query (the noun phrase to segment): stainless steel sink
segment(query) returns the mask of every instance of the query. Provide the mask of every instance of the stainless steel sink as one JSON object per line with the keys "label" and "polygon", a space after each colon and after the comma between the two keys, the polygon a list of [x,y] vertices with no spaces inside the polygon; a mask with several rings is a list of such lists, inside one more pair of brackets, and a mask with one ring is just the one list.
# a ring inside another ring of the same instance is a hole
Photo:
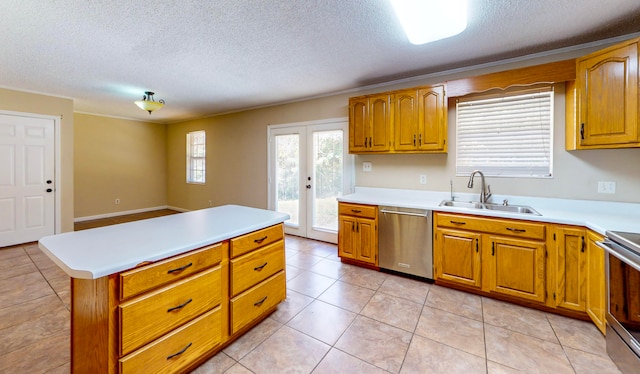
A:
{"label": "stainless steel sink", "polygon": [[443,206],[460,208],[474,210],[492,210],[505,212],[523,214],[536,215],[540,216],[541,214],[534,209],[528,206],[516,205],[507,205],[495,204],[487,203],[483,204],[479,202],[468,202],[452,201],[444,200],[438,205]]}

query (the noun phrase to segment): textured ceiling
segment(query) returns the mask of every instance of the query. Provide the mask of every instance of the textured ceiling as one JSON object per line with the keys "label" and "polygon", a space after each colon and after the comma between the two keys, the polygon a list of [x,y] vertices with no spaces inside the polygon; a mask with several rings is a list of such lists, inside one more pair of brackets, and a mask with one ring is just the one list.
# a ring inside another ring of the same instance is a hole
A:
{"label": "textured ceiling", "polygon": [[[73,98],[75,111],[165,122],[170,122],[301,99],[414,76],[555,49],[628,34],[640,31],[640,0],[468,0],[468,28],[457,36],[421,46],[409,45],[387,0],[149,0],[145,2],[126,0],[97,1],[81,0],[1,0],[0,8],[0,86],[15,89]],[[168,105],[150,116],[132,104],[147,90],[156,91],[156,99],[164,99]]]}

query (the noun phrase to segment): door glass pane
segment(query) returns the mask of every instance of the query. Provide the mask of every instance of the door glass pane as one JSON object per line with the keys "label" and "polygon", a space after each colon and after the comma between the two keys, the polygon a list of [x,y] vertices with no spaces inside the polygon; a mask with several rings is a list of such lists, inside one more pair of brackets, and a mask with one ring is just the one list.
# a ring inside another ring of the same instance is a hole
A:
{"label": "door glass pane", "polygon": [[321,229],[337,231],[338,227],[338,203],[336,198],[342,195],[342,190],[343,182],[342,178],[343,160],[343,132],[339,130],[314,132],[313,137],[313,158],[314,176],[312,185],[314,186],[313,213],[312,223],[314,229]]}
{"label": "door glass pane", "polygon": [[276,178],[276,211],[289,214],[291,218],[285,223],[296,226],[299,225],[299,177],[300,167],[299,146],[300,138],[298,134],[291,134],[287,135],[279,135],[275,136],[276,156],[276,168],[275,172]]}

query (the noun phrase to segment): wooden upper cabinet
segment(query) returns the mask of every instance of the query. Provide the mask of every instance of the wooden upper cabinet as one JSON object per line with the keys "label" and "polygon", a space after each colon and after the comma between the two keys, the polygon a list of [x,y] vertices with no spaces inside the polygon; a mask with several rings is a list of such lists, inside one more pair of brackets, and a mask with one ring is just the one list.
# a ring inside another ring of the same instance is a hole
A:
{"label": "wooden upper cabinet", "polygon": [[391,117],[390,108],[390,94],[380,94],[361,97],[351,98],[349,104],[349,150],[351,153],[384,152],[390,150],[390,121]]}
{"label": "wooden upper cabinet", "polygon": [[428,87],[424,87],[396,92],[394,96],[394,152],[446,152],[447,108],[443,85]]}
{"label": "wooden upper cabinet", "polygon": [[447,152],[446,144],[447,130],[447,102],[443,86],[434,86],[422,88],[418,90],[418,149],[424,151],[430,151]]}
{"label": "wooden upper cabinet", "polygon": [[567,92],[567,107],[569,111],[567,127],[573,127],[567,132],[568,137],[567,150],[580,149],[640,147],[640,138],[638,128],[638,114],[639,110],[638,91],[638,43],[640,39],[633,39],[580,58],[576,60],[577,68],[575,86],[575,92]]}
{"label": "wooden upper cabinet", "polygon": [[417,144],[418,122],[418,97],[416,88],[408,90],[395,92],[394,99],[394,150],[399,151],[412,151],[416,149]]}

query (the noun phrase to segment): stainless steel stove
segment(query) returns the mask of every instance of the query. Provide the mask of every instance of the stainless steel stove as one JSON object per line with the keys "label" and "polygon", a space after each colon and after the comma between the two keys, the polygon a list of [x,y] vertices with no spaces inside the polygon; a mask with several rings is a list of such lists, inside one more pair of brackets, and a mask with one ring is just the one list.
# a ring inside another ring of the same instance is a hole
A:
{"label": "stainless steel stove", "polygon": [[624,232],[606,231],[607,239],[597,244],[606,251],[606,275],[608,296],[606,341],[608,354],[623,373],[640,373],[640,234]]}

